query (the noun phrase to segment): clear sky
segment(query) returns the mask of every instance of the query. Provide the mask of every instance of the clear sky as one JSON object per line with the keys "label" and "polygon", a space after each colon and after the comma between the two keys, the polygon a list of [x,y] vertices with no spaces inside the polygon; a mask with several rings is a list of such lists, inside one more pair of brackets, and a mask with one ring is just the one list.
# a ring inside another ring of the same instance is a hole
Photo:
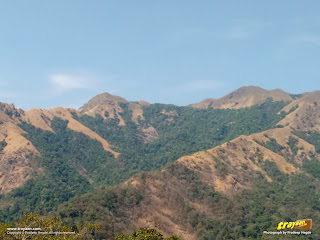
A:
{"label": "clear sky", "polygon": [[97,94],[103,92],[121,96],[129,100],[145,100],[152,103],[157,102],[185,105],[201,101],[206,98],[218,98],[244,85],[254,85],[269,89],[279,88],[292,93],[320,90],[320,1],[314,0],[307,1],[281,0],[269,1],[245,0],[224,1],[152,0],[84,0],[24,1],[6,0],[0,2],[0,101],[12,103],[24,109],[35,108],[49,108],[57,106],[72,107],[79,107]]}

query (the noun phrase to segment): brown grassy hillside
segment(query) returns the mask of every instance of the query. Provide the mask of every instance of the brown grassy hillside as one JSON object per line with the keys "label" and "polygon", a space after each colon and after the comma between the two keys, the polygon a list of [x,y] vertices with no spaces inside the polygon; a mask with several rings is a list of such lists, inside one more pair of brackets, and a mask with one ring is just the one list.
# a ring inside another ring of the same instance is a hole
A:
{"label": "brown grassy hillside", "polygon": [[292,102],[284,108],[284,111],[288,112],[292,109],[296,109],[289,114],[286,118],[278,123],[284,126],[289,126],[295,129],[306,131],[307,130],[313,130],[320,131],[320,91],[316,91],[314,92],[306,93],[300,98]]}
{"label": "brown grassy hillside", "polygon": [[14,189],[23,185],[28,179],[32,178],[34,171],[42,170],[35,168],[34,156],[38,155],[38,152],[35,148],[32,143],[22,136],[24,132],[21,128],[16,125],[19,123],[19,117],[25,113],[21,110],[16,108],[11,104],[0,103],[0,141],[5,142],[6,146],[0,152],[0,194],[7,193]]}

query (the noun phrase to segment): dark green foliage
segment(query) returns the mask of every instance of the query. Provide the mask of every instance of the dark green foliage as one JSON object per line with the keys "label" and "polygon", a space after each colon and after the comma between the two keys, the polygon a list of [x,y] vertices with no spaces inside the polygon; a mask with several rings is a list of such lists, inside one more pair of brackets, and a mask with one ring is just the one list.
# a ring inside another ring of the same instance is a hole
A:
{"label": "dark green foliage", "polygon": [[222,197],[221,196],[218,192],[215,192],[213,188],[202,182],[197,174],[193,171],[186,167],[182,164],[176,162],[171,164],[167,167],[167,172],[163,173],[165,179],[169,177],[169,175],[165,175],[168,173],[173,177],[177,178],[187,191],[186,190],[186,195],[190,198],[194,200],[194,199],[203,200],[214,202],[215,202]]}
{"label": "dark green foliage", "polygon": [[283,178],[284,176],[278,168],[275,162],[272,162],[268,160],[267,160],[262,163],[262,167],[266,172],[272,179],[282,180],[282,176]]}
{"label": "dark green foliage", "polygon": [[218,170],[217,173],[220,177],[225,177],[229,172],[228,170],[228,166],[223,162],[216,158],[214,159],[216,163],[215,166],[215,168]]}
{"label": "dark green foliage", "polygon": [[242,168],[246,170],[248,170],[248,165],[246,164],[242,164]]}
{"label": "dark green foliage", "polygon": [[12,102],[12,107],[9,107],[5,104],[0,104],[0,110],[2,111],[10,117],[20,117],[20,112],[16,109],[14,104]]}
{"label": "dark green foliage", "polygon": [[[156,104],[144,109],[145,121],[153,125],[159,133],[159,139],[147,145],[147,153],[151,159],[157,159],[157,162],[163,162],[165,157],[165,162],[170,162],[182,156],[198,151],[212,148],[230,140],[242,134],[247,135],[273,127],[279,119],[285,116],[279,115],[275,112],[280,110],[285,104],[283,103],[265,102],[263,105],[239,110],[222,109],[210,110],[197,109],[186,107],[180,107]],[[168,116],[160,112],[164,109],[168,112],[172,111],[176,111],[178,116]],[[160,156],[165,153],[171,153],[167,156]]]}
{"label": "dark green foliage", "polygon": [[260,163],[262,162],[264,157],[262,152],[261,151],[259,147],[258,146],[255,153],[257,157],[257,162]]}
{"label": "dark green foliage", "polygon": [[310,159],[312,160],[305,159],[303,162],[303,169],[307,172],[309,173],[314,177],[320,180],[320,161],[318,159],[314,158]]}
{"label": "dark green foliage", "polygon": [[[187,219],[198,234],[198,239],[258,239],[262,238],[263,231],[275,231],[279,222],[284,221],[294,221],[305,218],[311,218],[315,221],[320,221],[320,217],[319,213],[320,209],[320,186],[318,181],[311,177],[306,176],[302,174],[289,176],[280,172],[275,162],[265,161],[262,167],[274,181],[269,183],[262,175],[258,174],[253,177],[254,188],[249,190],[245,190],[231,198],[222,197],[211,191],[213,195],[205,195],[202,202],[212,207],[212,212],[201,213],[192,208],[184,207],[177,204],[179,207],[185,209],[184,215],[180,217]],[[186,170],[173,164],[174,167],[179,169],[175,173],[179,176],[186,172],[188,182],[180,184],[188,186],[194,182],[201,187],[197,189],[199,195],[209,191],[210,187],[201,182],[197,182],[197,177],[191,177],[195,174],[190,170]],[[318,239],[319,235],[319,223],[313,226],[313,235],[311,239]],[[317,168],[317,174],[320,174],[320,168]]]}
{"label": "dark green foliage", "polygon": [[[155,104],[145,108],[144,111],[145,121],[150,123],[158,130],[160,134],[168,140],[175,135],[180,140],[192,139],[194,143],[200,147],[207,149],[217,144],[217,142],[230,140],[239,135],[243,134],[248,135],[254,132],[259,132],[273,127],[279,120],[285,116],[284,114],[280,115],[276,114],[285,106],[285,103],[279,102],[269,102],[269,101],[259,106],[255,106],[238,110],[226,109],[218,109],[212,110],[196,109],[189,107],[178,107],[170,105]],[[172,117],[161,113],[164,108],[167,112],[176,111],[178,115]],[[192,147],[192,144],[188,144],[188,147]],[[173,118],[173,121],[167,121]]]}
{"label": "dark green foliage", "polygon": [[309,143],[315,146],[315,149],[317,153],[320,153],[320,133],[315,131],[297,131],[293,133],[295,134],[295,135],[303,139]]}
{"label": "dark green foliage", "polygon": [[291,98],[293,98],[295,100],[300,98],[304,95],[300,94],[290,94]]}
{"label": "dark green foliage", "polygon": [[139,230],[132,233],[133,234],[129,234],[123,235],[125,234],[120,235],[115,238],[117,240],[180,240],[180,238],[173,236],[166,238],[164,238],[163,234],[154,229],[140,228]]}
{"label": "dark green foliage", "polygon": [[277,143],[276,139],[272,138],[268,138],[271,140],[263,144],[260,144],[267,148],[281,155],[282,154],[281,152],[284,148],[285,150],[285,148]]}
{"label": "dark green foliage", "polygon": [[72,221],[74,216],[80,217],[79,222],[93,221],[98,220],[105,220],[102,212],[100,216],[98,212],[94,213],[96,217],[93,217],[91,210],[99,206],[103,207],[105,211],[110,212],[118,217],[124,217],[126,213],[125,213],[124,209],[135,206],[139,205],[143,197],[140,191],[135,189],[129,188],[120,188],[110,187],[105,190],[101,190],[94,193],[90,193],[80,198],[81,201],[75,199],[65,204],[60,207],[60,216],[64,218],[66,222]]}
{"label": "dark green foliage", "polygon": [[77,225],[89,222],[96,222],[101,228],[97,233],[98,239],[114,239],[115,235],[120,233],[121,230],[129,224],[130,220],[128,217],[128,210],[137,208],[143,199],[141,191],[133,188],[109,187],[106,189],[93,192],[71,200],[65,204],[61,205],[58,210],[59,216],[70,226]]}
{"label": "dark green foliage", "polygon": [[5,140],[5,139],[1,141],[0,142],[0,153],[7,145],[7,144]]}
{"label": "dark green foliage", "polygon": [[[138,216],[146,214],[143,209],[150,209],[149,203],[153,196],[148,192],[148,188],[143,185],[141,190],[137,190],[129,186],[129,187],[120,186],[114,187],[109,187],[105,190],[101,191],[96,191],[73,199],[59,207],[59,216],[69,225],[78,224],[83,222],[94,221],[96,225],[101,226],[100,239],[113,239],[113,236],[124,232],[128,232],[132,228],[132,224]],[[175,217],[185,224],[192,224],[196,226],[201,220],[197,218],[202,214],[197,213],[194,208],[190,205],[190,201],[202,202],[210,205],[214,211],[218,208],[217,203],[224,198],[211,187],[203,183],[200,179],[198,175],[183,165],[178,163],[172,163],[164,172],[142,173],[136,176],[137,181],[143,184],[146,181],[167,182],[163,185],[158,185],[159,197],[163,199],[171,199],[168,203],[170,207],[176,210]],[[171,188],[166,189],[166,184]],[[136,214],[131,214],[133,210]]]}
{"label": "dark green foliage", "polygon": [[[220,198],[214,205],[220,207],[211,214],[209,213],[205,214],[193,211],[192,218],[189,218],[194,229],[198,234],[198,239],[251,239],[249,238],[258,239],[262,238],[263,231],[275,231],[279,222],[284,221],[294,221],[305,218],[312,218],[314,222],[320,220],[319,212],[320,210],[320,203],[319,182],[302,174],[300,175],[289,176],[281,173],[278,169],[275,163],[267,161],[263,167],[273,179],[272,183],[267,182],[265,178],[260,175],[254,176],[254,188],[251,190],[246,190],[230,199],[224,198]],[[313,226],[313,235],[311,239],[319,239],[319,223]]]}
{"label": "dark green foliage", "polygon": [[299,107],[298,103],[297,105],[291,108],[288,113],[289,114],[294,111]]}
{"label": "dark green foliage", "polygon": [[28,134],[26,137],[30,139],[30,140],[41,153],[41,161],[46,169],[51,178],[64,182],[74,178],[81,178],[85,181],[88,181],[83,177],[77,172],[82,172],[84,176],[86,175],[95,182],[104,182],[104,171],[107,170],[111,171],[115,167],[113,156],[111,153],[105,151],[99,141],[90,138],[82,133],[77,132],[70,130],[67,126],[68,122],[58,118],[54,118],[51,123],[51,126],[55,133],[38,129],[26,123],[22,123],[21,126]]}
{"label": "dark green foliage", "polygon": [[[235,199],[236,202],[234,207],[232,219],[237,227],[238,231],[236,239],[243,235],[246,238],[261,238],[263,231],[275,231],[278,223],[282,221],[293,221],[305,218],[320,219],[318,214],[320,209],[319,193],[314,187],[318,187],[319,183],[314,184],[312,179],[302,175],[298,175],[290,177],[283,175],[280,172],[279,180],[274,183],[268,183],[265,181],[256,181],[255,191],[245,191]],[[314,228],[312,232],[315,234],[318,228]],[[314,234],[312,239],[318,239]],[[235,231],[234,229],[230,229],[230,231]]]}
{"label": "dark green foliage", "polygon": [[295,155],[296,155],[298,151],[297,142],[298,144],[298,139],[295,138],[291,136],[289,136],[288,143],[287,143],[289,146],[294,156]]}
{"label": "dark green foliage", "polygon": [[15,189],[13,192],[6,196],[7,199],[12,201],[13,205],[4,211],[5,215],[0,219],[3,221],[10,221],[15,220],[25,214],[36,211],[37,212],[44,213],[51,210],[59,204],[68,200],[74,196],[82,194],[89,190],[90,186],[81,177],[70,178],[70,180],[66,183],[62,181],[54,181],[46,177],[42,177],[38,176],[35,180],[30,180],[22,187]]}
{"label": "dark green foliage", "polygon": [[[79,225],[72,228],[66,226],[62,223],[60,218],[56,217],[40,217],[38,213],[31,213],[24,216],[23,218],[16,222],[8,223],[4,223],[0,222],[0,240],[24,239],[23,240],[29,239],[38,240],[58,240],[62,239],[67,240],[88,240],[95,236],[95,232],[100,228],[94,225],[89,223],[85,225]],[[11,235],[13,234],[7,234],[9,228],[21,229],[28,228],[36,228],[40,230],[24,231],[12,231],[20,234]],[[50,234],[51,232],[62,232],[66,233],[74,232],[74,234]],[[46,235],[42,234],[39,234],[40,232],[44,233],[44,232],[50,233]],[[29,234],[26,232],[33,232],[38,234]]]}

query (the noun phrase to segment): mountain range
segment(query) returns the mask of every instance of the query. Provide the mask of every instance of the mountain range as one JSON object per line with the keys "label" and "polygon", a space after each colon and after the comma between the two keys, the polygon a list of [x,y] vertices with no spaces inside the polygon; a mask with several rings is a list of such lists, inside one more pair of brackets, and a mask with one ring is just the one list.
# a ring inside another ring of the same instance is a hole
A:
{"label": "mountain range", "polygon": [[99,94],[79,109],[63,108],[22,110],[9,103],[0,103],[0,220],[5,222],[19,219],[28,212],[38,212],[44,215],[55,215],[71,226],[80,223],[93,222],[101,226],[95,237],[99,239],[112,239],[117,234],[131,231],[143,227],[153,227],[168,235],[174,234],[184,239],[250,239],[261,238],[264,230],[275,231],[277,224],[282,221],[312,218],[314,223],[310,239],[320,239],[320,91],[292,95],[279,89],[269,90],[247,85],[219,99],[209,99],[187,106],[179,106],[164,104],[153,104],[143,101],[128,101],[123,98],[106,93]]}

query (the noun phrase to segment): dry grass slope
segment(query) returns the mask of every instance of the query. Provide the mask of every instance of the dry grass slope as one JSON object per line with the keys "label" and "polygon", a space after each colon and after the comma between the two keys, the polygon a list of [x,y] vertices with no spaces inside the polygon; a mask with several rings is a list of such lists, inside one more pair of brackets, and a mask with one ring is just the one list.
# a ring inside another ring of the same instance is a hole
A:
{"label": "dry grass slope", "polygon": [[[35,157],[39,154],[37,150],[32,143],[22,136],[23,130],[17,126],[18,121],[15,116],[9,117],[8,110],[12,111],[18,111],[11,105],[6,104],[6,106],[2,105],[2,110],[0,110],[0,141],[5,140],[7,144],[5,148],[0,153],[0,193],[3,194],[7,193],[18,187],[22,186],[28,179],[32,178],[35,171],[43,172],[41,171],[43,170],[34,168],[35,162]],[[20,114],[24,113],[21,110],[19,113]]]}
{"label": "dry grass slope", "polygon": [[283,120],[278,123],[284,126],[289,126],[297,130],[301,130],[305,131],[310,130],[320,131],[320,91],[314,91],[316,92],[307,93],[303,94],[303,97],[294,101],[288,105],[282,110],[288,112],[298,106],[299,107],[288,115]]}

